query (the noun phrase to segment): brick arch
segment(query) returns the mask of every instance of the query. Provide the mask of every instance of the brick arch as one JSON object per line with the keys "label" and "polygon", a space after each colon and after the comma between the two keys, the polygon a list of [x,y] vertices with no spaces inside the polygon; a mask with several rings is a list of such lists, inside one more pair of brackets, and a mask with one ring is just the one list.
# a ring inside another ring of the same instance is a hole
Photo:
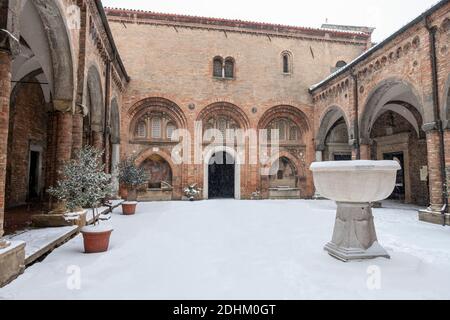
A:
{"label": "brick arch", "polygon": [[249,128],[250,124],[249,118],[243,110],[237,106],[231,103],[225,102],[218,102],[211,104],[202,109],[197,118],[197,121],[204,121],[210,116],[214,114],[218,114],[228,116],[238,123],[241,129],[245,129]]}
{"label": "brick arch", "polygon": [[164,98],[158,97],[151,97],[141,100],[136,103],[129,109],[128,114],[129,118],[131,118],[131,122],[129,128],[132,137],[137,122],[142,115],[149,111],[152,112],[159,112],[168,115],[176,124],[177,128],[181,129],[185,129],[187,126],[187,120],[185,115],[181,108],[174,102],[170,100]]}
{"label": "brick arch", "polygon": [[98,67],[93,63],[88,70],[86,88],[86,97],[85,97],[89,110],[88,110],[90,118],[92,131],[103,132],[104,120],[104,112],[105,110],[102,85],[100,73]]}
{"label": "brick arch", "polygon": [[[405,112],[412,115],[411,119],[407,119],[413,126],[420,128],[426,119],[432,119],[432,110],[425,112],[418,92],[412,84],[405,80],[397,77],[392,77],[379,82],[371,91],[367,97],[362,111],[359,120],[360,138],[362,143],[368,143],[370,140],[370,134],[372,127],[376,120],[381,114],[381,112],[386,105],[396,105],[398,109],[404,109]],[[402,95],[404,99],[399,100],[398,95]],[[412,123],[416,120],[416,124]],[[404,117],[401,113],[397,112]]]}
{"label": "brick arch", "polygon": [[352,127],[350,123],[349,118],[343,108],[337,105],[332,105],[325,110],[320,117],[319,126],[318,132],[316,138],[316,150],[323,150],[325,147],[325,141],[328,134],[331,129],[336,123],[339,119],[343,118],[347,127],[349,140],[352,136]]}
{"label": "brick arch", "polygon": [[279,105],[271,108],[264,113],[261,118],[258,124],[258,129],[264,129],[274,120],[278,118],[287,118],[291,120],[298,125],[300,129],[302,134],[303,134],[309,131],[311,127],[309,123],[308,117],[299,109],[293,106],[289,105]]}
{"label": "brick arch", "polygon": [[158,156],[168,163],[172,172],[172,183],[174,192],[179,192],[182,187],[182,171],[180,165],[175,165],[170,155],[162,151],[155,151],[152,149],[148,149],[143,151],[136,157],[135,162],[136,166],[141,166],[145,161],[153,156]]}

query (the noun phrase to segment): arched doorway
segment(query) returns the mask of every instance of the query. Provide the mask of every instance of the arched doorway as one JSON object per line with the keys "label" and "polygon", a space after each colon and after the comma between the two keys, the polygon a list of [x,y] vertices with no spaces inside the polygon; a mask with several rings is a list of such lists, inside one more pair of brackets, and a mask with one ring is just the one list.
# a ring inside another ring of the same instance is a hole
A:
{"label": "arched doorway", "polygon": [[208,199],[216,199],[220,198],[222,199],[231,198],[235,198],[235,168],[234,159],[231,155],[224,151],[218,151],[210,158],[208,166]]}
{"label": "arched doorway", "polygon": [[[228,198],[241,199],[241,162],[237,155],[236,151],[232,148],[225,146],[214,146],[216,147],[211,147],[206,150],[204,160],[204,170],[203,193],[204,199],[216,198]],[[212,193],[210,193],[210,188],[214,189]]]}

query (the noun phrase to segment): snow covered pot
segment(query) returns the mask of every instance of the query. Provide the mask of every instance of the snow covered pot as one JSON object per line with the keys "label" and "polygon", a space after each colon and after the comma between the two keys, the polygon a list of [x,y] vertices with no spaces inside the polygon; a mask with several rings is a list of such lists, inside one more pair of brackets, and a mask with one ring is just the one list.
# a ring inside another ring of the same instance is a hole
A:
{"label": "snow covered pot", "polygon": [[136,166],[134,157],[129,157],[119,163],[118,168],[118,176],[119,182],[127,188],[127,197],[126,201],[122,203],[122,210],[124,215],[134,215],[136,210],[137,203],[137,188],[142,185],[148,180],[148,176],[144,169]]}
{"label": "snow covered pot", "polygon": [[395,187],[397,170],[402,169],[397,161],[343,161],[341,162],[316,162],[311,165],[316,189],[323,197],[336,201],[338,207],[332,241],[325,246],[325,250],[332,256],[343,261],[366,259],[381,257],[390,258],[386,251],[378,242],[370,203],[383,200],[390,196]]}
{"label": "snow covered pot", "polygon": [[60,201],[64,201],[70,210],[74,210],[77,208],[91,208],[93,217],[93,225],[82,228],[81,233],[83,234],[85,253],[94,253],[107,251],[111,234],[113,229],[106,226],[99,226],[99,217],[98,208],[102,200],[112,194],[111,176],[103,171],[105,167],[102,163],[102,152],[90,146],[86,146],[81,150],[76,158],[66,163],[63,169],[63,174],[64,178],[58,182],[56,187],[48,190],[49,193]]}

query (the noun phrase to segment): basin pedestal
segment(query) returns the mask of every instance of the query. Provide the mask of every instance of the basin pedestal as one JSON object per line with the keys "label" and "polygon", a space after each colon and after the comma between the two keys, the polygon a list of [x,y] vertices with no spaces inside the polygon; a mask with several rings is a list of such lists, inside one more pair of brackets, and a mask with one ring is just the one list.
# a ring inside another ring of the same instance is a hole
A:
{"label": "basin pedestal", "polygon": [[370,259],[381,257],[390,259],[390,257],[386,250],[378,244],[371,207],[369,203],[359,203],[337,202],[338,208],[337,207],[335,226],[332,241],[327,244],[324,249],[332,256],[340,260],[345,262],[353,260]]}

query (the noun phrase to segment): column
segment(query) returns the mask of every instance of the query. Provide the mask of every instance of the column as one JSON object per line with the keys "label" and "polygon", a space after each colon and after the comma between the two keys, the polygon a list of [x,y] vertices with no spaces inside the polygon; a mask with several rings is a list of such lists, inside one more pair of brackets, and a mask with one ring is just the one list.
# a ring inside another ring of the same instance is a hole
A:
{"label": "column", "polygon": [[82,108],[78,107],[77,106],[75,112],[73,116],[72,137],[72,158],[76,157],[82,148],[83,146],[83,120],[84,116]]}
{"label": "column", "polygon": [[9,53],[0,50],[0,129],[0,249],[7,247],[10,244],[1,239],[4,233],[4,220],[5,198],[6,171],[7,159],[8,130],[9,128],[9,107],[10,103],[11,79],[11,57]]}
{"label": "column", "polygon": [[62,179],[62,170],[65,164],[71,159],[72,149],[72,138],[73,120],[73,116],[71,112],[57,112],[56,151],[56,174],[57,180]]}
{"label": "column", "polygon": [[371,160],[371,146],[368,144],[361,144],[360,147],[360,152],[361,160]]}
{"label": "column", "polygon": [[[316,162],[322,162],[323,160],[323,150],[316,150],[316,154],[315,159]],[[316,188],[314,194],[313,199],[322,199],[322,197],[318,192]]]}
{"label": "column", "polygon": [[104,151],[103,134],[102,132],[98,131],[92,131],[92,146],[97,149],[101,151]]}
{"label": "column", "polygon": [[430,205],[429,209],[433,212],[440,212],[443,206],[443,180],[441,168],[440,157],[441,157],[439,144],[439,132],[436,130],[431,130],[426,133],[427,143],[427,153],[428,161],[429,181]]}
{"label": "column", "polygon": [[119,197],[119,186],[118,173],[118,169],[117,167],[120,161],[120,144],[112,144],[111,161],[112,178],[113,192],[114,196]]}

